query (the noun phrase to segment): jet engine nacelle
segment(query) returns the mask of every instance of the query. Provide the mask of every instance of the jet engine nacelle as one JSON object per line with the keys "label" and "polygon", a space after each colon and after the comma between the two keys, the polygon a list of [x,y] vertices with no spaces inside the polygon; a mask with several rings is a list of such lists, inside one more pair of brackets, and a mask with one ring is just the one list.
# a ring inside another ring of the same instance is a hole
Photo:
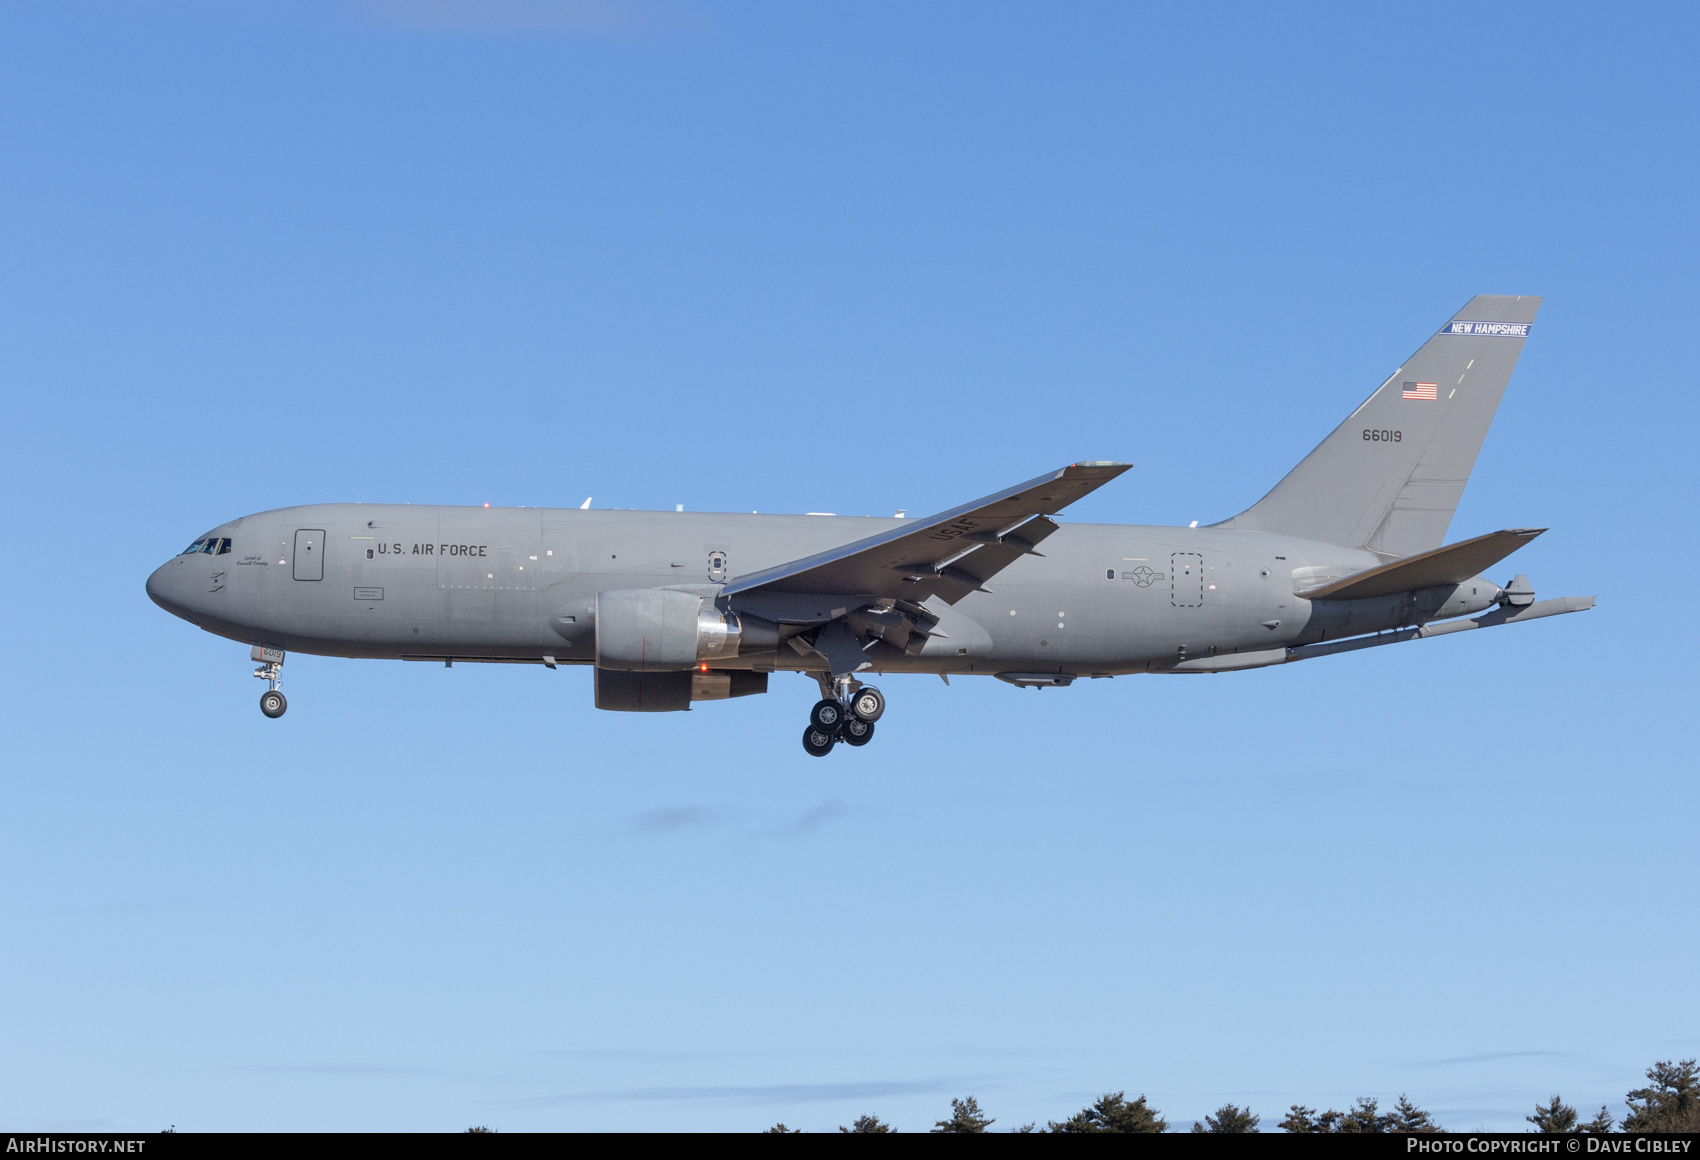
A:
{"label": "jet engine nacelle", "polygon": [[778,641],[777,627],[767,622],[716,609],[711,600],[690,592],[660,588],[604,591],[595,596],[594,613],[597,668],[640,672],[691,669],[700,663],[731,658],[741,653],[776,648]]}

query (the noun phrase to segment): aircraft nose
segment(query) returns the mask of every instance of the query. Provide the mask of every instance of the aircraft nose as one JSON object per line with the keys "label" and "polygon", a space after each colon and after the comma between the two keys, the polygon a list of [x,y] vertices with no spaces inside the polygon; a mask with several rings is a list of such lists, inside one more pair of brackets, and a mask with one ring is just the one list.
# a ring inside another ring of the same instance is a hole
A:
{"label": "aircraft nose", "polygon": [[182,606],[172,599],[174,587],[171,574],[174,561],[169,561],[155,570],[147,579],[146,590],[149,597],[161,608],[176,615],[181,615]]}

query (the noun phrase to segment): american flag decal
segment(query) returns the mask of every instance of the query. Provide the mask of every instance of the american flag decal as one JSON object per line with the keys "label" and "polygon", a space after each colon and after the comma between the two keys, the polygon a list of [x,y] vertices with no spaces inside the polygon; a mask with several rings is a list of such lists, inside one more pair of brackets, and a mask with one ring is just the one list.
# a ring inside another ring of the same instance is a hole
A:
{"label": "american flag decal", "polygon": [[1438,401],[1438,387],[1436,383],[1410,382],[1402,383],[1404,400],[1415,400]]}

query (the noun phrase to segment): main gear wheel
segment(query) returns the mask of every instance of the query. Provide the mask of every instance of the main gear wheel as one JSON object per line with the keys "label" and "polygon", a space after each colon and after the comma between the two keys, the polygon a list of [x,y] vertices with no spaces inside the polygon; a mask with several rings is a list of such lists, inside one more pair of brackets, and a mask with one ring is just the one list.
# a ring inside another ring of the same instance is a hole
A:
{"label": "main gear wheel", "polygon": [[864,685],[851,696],[849,704],[851,713],[857,718],[870,725],[880,719],[886,709],[886,701],[881,692],[876,687]]}
{"label": "main gear wheel", "polygon": [[810,721],[811,727],[836,735],[839,731],[848,715],[844,706],[834,699],[822,699],[810,711]]}

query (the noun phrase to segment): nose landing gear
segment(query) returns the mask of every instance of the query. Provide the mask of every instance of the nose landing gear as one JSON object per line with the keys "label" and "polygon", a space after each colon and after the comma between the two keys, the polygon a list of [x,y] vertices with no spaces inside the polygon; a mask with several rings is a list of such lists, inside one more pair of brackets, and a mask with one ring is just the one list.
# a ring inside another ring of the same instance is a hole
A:
{"label": "nose landing gear", "polygon": [[274,719],[282,717],[287,709],[287,702],[280,690],[281,680],[281,669],[285,655],[284,650],[257,645],[251,647],[251,658],[262,663],[254,672],[254,677],[269,681],[269,689],[263,693],[260,702],[261,711],[266,717]]}
{"label": "nose landing gear", "polygon": [[[883,715],[886,705],[885,699],[878,689],[870,686],[855,687],[852,677],[843,676],[833,679],[830,688],[831,695],[823,698],[811,709],[809,725],[803,736],[803,747],[812,756],[823,757],[841,741],[856,748],[865,745],[874,737],[874,723]],[[828,691],[823,677],[823,692]]]}

